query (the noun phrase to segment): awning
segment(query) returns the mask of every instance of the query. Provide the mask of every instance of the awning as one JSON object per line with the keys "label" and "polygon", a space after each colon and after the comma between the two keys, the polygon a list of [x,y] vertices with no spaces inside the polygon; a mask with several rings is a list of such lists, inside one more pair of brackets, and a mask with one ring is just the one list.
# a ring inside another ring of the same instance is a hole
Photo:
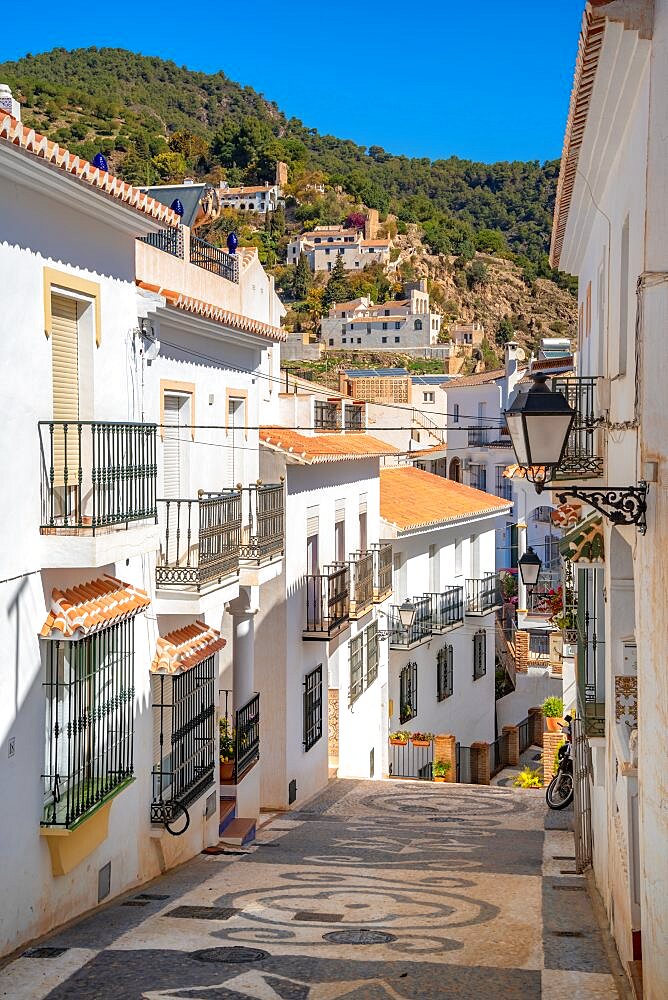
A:
{"label": "awning", "polygon": [[181,627],[157,639],[156,650],[150,669],[151,673],[172,675],[182,673],[192,668],[226,646],[226,640],[222,638],[219,631],[198,621],[193,624]]}
{"label": "awning", "polygon": [[601,514],[594,513],[579,523],[560,540],[559,547],[562,556],[574,563],[602,564],[604,560],[604,543],[603,522]]}
{"label": "awning", "polygon": [[143,590],[106,575],[81,585],[64,590],[54,589],[52,593],[51,609],[40,632],[40,637],[56,639],[80,639],[118,622],[133,617],[147,607],[151,602]]}

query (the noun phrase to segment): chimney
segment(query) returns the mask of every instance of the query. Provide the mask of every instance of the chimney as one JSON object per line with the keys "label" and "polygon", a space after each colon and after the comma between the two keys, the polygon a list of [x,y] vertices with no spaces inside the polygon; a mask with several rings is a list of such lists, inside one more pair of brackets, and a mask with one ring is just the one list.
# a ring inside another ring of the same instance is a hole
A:
{"label": "chimney", "polygon": [[518,353],[520,350],[518,343],[513,341],[508,341],[505,346],[505,372],[507,377],[510,378],[517,370],[519,362],[522,359]]}
{"label": "chimney", "polygon": [[21,121],[21,108],[19,102],[14,99],[10,87],[6,84],[0,83],[0,113],[7,113],[19,121]]}

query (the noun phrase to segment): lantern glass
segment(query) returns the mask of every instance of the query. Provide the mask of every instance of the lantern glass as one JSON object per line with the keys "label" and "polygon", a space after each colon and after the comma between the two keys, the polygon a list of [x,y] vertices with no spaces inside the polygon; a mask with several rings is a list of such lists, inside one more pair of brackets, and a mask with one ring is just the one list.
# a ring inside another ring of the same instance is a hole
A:
{"label": "lantern glass", "polygon": [[399,607],[399,616],[402,626],[406,629],[410,629],[414,623],[417,611],[416,606],[407,600]]}
{"label": "lantern glass", "polygon": [[554,468],[561,462],[576,411],[571,407],[562,393],[550,390],[545,383],[545,376],[537,373],[534,377],[534,384],[529,391],[520,390],[509,408],[504,414],[518,463],[525,467],[541,467]]}
{"label": "lantern glass", "polygon": [[530,546],[527,551],[519,560],[518,564],[523,583],[528,587],[536,587],[542,566],[542,561]]}

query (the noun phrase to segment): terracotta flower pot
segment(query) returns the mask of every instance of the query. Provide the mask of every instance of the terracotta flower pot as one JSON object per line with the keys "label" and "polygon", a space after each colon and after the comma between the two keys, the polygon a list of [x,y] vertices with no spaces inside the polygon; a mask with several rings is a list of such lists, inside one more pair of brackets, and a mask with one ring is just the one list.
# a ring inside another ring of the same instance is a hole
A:
{"label": "terracotta flower pot", "polygon": [[220,782],[223,783],[232,780],[234,773],[234,761],[229,761],[219,764],[220,778]]}
{"label": "terracotta flower pot", "polygon": [[545,722],[546,720],[547,731],[554,733],[558,733],[560,730],[560,720],[556,717],[546,717]]}
{"label": "terracotta flower pot", "polygon": [[411,739],[413,746],[420,747],[430,747],[430,741],[425,740]]}
{"label": "terracotta flower pot", "polygon": [[395,739],[390,739],[390,744],[394,746],[406,746],[408,741],[407,740]]}
{"label": "terracotta flower pot", "polygon": [[446,782],[446,777],[444,776],[434,776],[433,779],[434,782]]}

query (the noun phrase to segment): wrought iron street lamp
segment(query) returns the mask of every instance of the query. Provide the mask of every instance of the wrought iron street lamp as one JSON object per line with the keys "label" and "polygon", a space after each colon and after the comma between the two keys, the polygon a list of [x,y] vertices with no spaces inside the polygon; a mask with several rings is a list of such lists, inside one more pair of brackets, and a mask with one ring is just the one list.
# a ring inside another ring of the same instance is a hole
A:
{"label": "wrought iron street lamp", "polygon": [[519,560],[518,565],[522,580],[525,586],[533,588],[537,584],[542,566],[542,562],[540,558],[530,546]]}
{"label": "wrought iron street lamp", "polygon": [[[413,627],[417,613],[417,606],[407,599],[398,608],[399,621],[403,630],[408,631]],[[392,630],[379,630],[377,633],[378,638],[387,638],[396,633],[396,629]],[[378,613],[388,617],[387,612],[381,610]]]}
{"label": "wrought iron street lamp", "polygon": [[577,412],[569,405],[564,395],[547,388],[545,373],[533,373],[532,377],[534,384],[527,390],[521,388],[504,414],[518,464],[524,468],[527,479],[534,484],[538,494],[547,488],[555,492],[559,503],[564,503],[568,498],[579,499],[595,508],[614,524],[635,524],[642,534],[646,529],[646,499],[648,487],[644,480],[634,487],[545,487],[559,468]]}

